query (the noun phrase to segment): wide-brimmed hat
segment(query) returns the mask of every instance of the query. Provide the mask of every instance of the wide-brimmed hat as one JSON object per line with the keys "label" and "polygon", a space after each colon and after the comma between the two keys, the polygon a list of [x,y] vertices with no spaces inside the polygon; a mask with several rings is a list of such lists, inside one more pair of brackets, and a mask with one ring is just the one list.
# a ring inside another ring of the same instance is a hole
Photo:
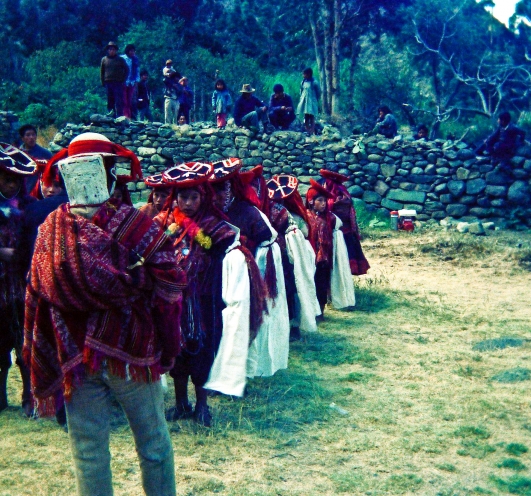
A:
{"label": "wide-brimmed hat", "polygon": [[349,179],[348,177],[342,174],[325,169],[320,169],[319,173],[323,178],[328,179],[332,181],[340,184],[350,180]]}
{"label": "wide-brimmed hat", "polygon": [[144,179],[144,183],[150,188],[156,189],[159,188],[170,188],[171,186],[165,183],[163,177],[162,173],[157,173],[159,174],[152,175]]}
{"label": "wide-brimmed hat", "polygon": [[165,64],[166,65],[170,65],[172,64],[172,60],[170,59],[168,59]]}
{"label": "wide-brimmed hat", "polygon": [[191,162],[174,165],[162,173],[162,177],[163,181],[167,187],[186,188],[193,187],[208,181],[213,171],[213,167],[211,163],[199,162]]}
{"label": "wide-brimmed hat", "polygon": [[295,176],[287,174],[280,174],[272,177],[267,183],[269,198],[276,200],[282,200],[288,197],[293,194],[297,190],[298,184],[298,180]]}
{"label": "wide-brimmed hat", "polygon": [[250,84],[243,84],[242,88],[240,91],[240,93],[252,93],[256,91]]}
{"label": "wide-brimmed hat", "polygon": [[310,187],[306,194],[307,201],[309,202],[319,196],[323,196],[328,199],[333,198],[333,195],[328,191],[320,184],[316,181],[310,178]]}
{"label": "wide-brimmed hat", "polygon": [[118,144],[112,142],[105,136],[101,134],[88,132],[80,134],[71,141],[67,148],[62,149],[50,159],[43,174],[43,182],[47,185],[52,184],[53,178],[49,176],[53,173],[52,167],[58,162],[67,158],[96,155],[120,158],[130,161],[131,165],[131,173],[128,175],[119,176],[120,181],[125,182],[134,181],[142,178],[142,171],[139,159],[133,152]]}
{"label": "wide-brimmed hat", "polygon": [[110,47],[114,47],[118,50],[119,48],[117,44],[118,43],[116,43],[112,41],[110,41],[107,45],[105,49],[107,50]]}
{"label": "wide-brimmed hat", "polygon": [[28,176],[35,172],[37,166],[34,160],[28,155],[21,150],[7,143],[0,142],[0,169],[16,175]]}
{"label": "wide-brimmed hat", "polygon": [[212,162],[213,170],[211,177],[209,178],[210,182],[214,183],[226,181],[238,173],[242,166],[242,161],[238,158],[230,158],[219,161]]}

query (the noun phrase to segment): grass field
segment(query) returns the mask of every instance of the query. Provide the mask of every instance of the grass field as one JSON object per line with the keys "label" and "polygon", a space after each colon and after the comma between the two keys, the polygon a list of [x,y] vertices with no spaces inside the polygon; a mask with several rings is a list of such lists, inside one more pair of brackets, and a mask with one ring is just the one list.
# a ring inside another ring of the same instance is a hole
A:
{"label": "grass field", "polygon": [[[531,234],[495,231],[483,238],[426,229],[410,234],[368,230],[363,245],[372,267],[368,276],[356,279],[357,310],[347,313],[328,310],[318,332],[291,346],[290,367],[269,379],[250,381],[245,399],[211,398],[215,426],[207,430],[188,420],[172,423],[178,495],[270,495],[393,494],[454,495],[504,494],[531,495]],[[10,408],[0,414],[0,495],[73,495],[75,486],[67,436],[52,420],[27,421],[19,408],[20,378],[14,368],[9,380]],[[117,408],[111,442],[115,495],[141,495],[140,475],[132,438],[122,414]]]}

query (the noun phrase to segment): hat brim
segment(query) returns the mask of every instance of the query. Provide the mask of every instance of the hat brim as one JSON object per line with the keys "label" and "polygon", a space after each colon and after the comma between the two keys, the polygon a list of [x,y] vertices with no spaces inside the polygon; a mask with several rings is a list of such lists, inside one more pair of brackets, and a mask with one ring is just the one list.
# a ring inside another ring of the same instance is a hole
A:
{"label": "hat brim", "polygon": [[6,143],[0,142],[0,169],[4,170],[9,173],[17,175],[28,176],[34,174],[37,169],[37,165],[33,159],[27,154],[18,148]]}
{"label": "hat brim", "polygon": [[211,163],[195,162],[190,162],[188,163],[178,164],[171,167],[162,173],[162,179],[166,187],[184,188],[188,188],[196,186],[208,181],[213,171],[213,167]]}
{"label": "hat brim", "polygon": [[317,194],[314,196],[323,196],[328,199],[332,199],[333,195],[328,191],[320,184],[316,181],[312,179],[310,179],[310,189],[313,189]]}
{"label": "hat brim", "polygon": [[338,183],[343,183],[350,180],[348,177],[342,174],[340,174],[336,172],[325,169],[320,169],[319,173],[323,178],[331,180]]}
{"label": "hat brim", "polygon": [[287,174],[280,174],[272,177],[267,183],[269,198],[276,201],[285,199],[292,195],[297,190],[298,186],[298,179],[294,176]]}

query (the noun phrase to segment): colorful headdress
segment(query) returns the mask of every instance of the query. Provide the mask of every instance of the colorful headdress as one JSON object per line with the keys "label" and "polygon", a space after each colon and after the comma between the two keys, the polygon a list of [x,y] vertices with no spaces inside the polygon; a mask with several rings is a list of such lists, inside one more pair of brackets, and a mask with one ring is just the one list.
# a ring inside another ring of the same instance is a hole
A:
{"label": "colorful headdress", "polygon": [[329,192],[320,184],[316,181],[310,178],[310,187],[306,193],[306,197],[307,203],[312,203],[315,198],[319,196],[324,196],[326,199],[333,198],[333,195]]}
{"label": "colorful headdress", "polygon": [[164,182],[162,173],[159,173],[148,177],[144,179],[144,183],[150,188],[156,189],[157,188],[167,188],[172,187]]}
{"label": "colorful headdress", "polygon": [[[98,133],[83,133],[72,140],[68,146],[57,153],[49,160],[43,175],[43,181],[45,185],[50,185],[53,181],[53,166],[58,162],[67,158],[97,155],[104,157],[114,157],[129,160],[131,164],[131,173],[128,175],[121,175],[118,179],[122,182],[128,182],[142,179],[142,171],[140,162],[136,155],[131,151],[118,144],[113,143],[106,137]],[[106,161],[106,167],[108,166]]]}
{"label": "colorful headdress", "polygon": [[35,172],[37,167],[35,161],[28,155],[21,150],[13,146],[6,143],[0,142],[0,169],[1,169],[13,174],[25,176],[29,176]]}
{"label": "colorful headdress", "polygon": [[319,174],[325,179],[330,180],[337,183],[343,183],[350,180],[349,179],[348,177],[342,174],[325,169],[320,169]]}
{"label": "colorful headdress", "polygon": [[269,198],[276,201],[283,200],[293,194],[297,190],[298,184],[298,180],[295,176],[287,174],[280,174],[272,177],[267,183]]}
{"label": "colorful headdress", "polygon": [[162,179],[166,186],[181,188],[188,188],[197,186],[208,181],[213,171],[213,167],[211,163],[195,162],[189,162],[175,165],[162,173]]}
{"label": "colorful headdress", "polygon": [[237,158],[229,158],[224,160],[218,161],[212,163],[213,171],[211,176],[209,180],[214,183],[221,182],[225,181],[235,176],[242,167],[242,163],[241,159]]}

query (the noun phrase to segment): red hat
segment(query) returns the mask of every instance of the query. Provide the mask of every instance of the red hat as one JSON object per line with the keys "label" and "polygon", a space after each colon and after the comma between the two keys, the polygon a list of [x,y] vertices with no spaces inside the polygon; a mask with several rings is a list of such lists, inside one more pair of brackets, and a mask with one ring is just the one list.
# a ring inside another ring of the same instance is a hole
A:
{"label": "red hat", "polygon": [[227,180],[234,176],[242,167],[242,163],[241,159],[237,158],[230,158],[212,163],[213,168],[213,172],[209,180],[209,181],[213,183],[222,182]]}
{"label": "red hat", "polygon": [[240,172],[240,176],[244,184],[247,185],[251,184],[254,180],[260,178],[263,174],[263,167],[262,165],[258,165],[253,168],[249,170],[242,172]]}
{"label": "red hat", "polygon": [[319,174],[324,178],[339,183],[343,183],[350,180],[348,177],[342,174],[325,169],[320,169]]}
{"label": "red hat", "polygon": [[328,199],[334,196],[329,192],[321,185],[316,181],[310,178],[310,187],[307,192],[306,195],[307,202],[312,202],[317,196],[323,196]]}
{"label": "red hat", "polygon": [[163,179],[163,173],[159,173],[148,177],[144,179],[144,182],[148,187],[156,189],[157,188],[167,188],[171,187],[171,186],[165,183]]}
{"label": "red hat", "polygon": [[162,177],[163,181],[167,187],[187,188],[196,186],[207,181],[213,173],[213,167],[211,163],[195,162],[189,162],[175,165],[162,173]]}
{"label": "red hat", "polygon": [[297,190],[298,184],[298,180],[295,176],[287,174],[280,174],[272,177],[267,183],[268,190],[269,194],[269,198],[276,200],[281,200],[286,198],[293,194]]}
{"label": "red hat", "polygon": [[84,133],[79,135],[71,141],[67,148],[62,149],[49,160],[43,175],[43,181],[47,186],[53,182],[53,168],[58,162],[67,158],[78,156],[100,155],[104,156],[125,158],[131,162],[131,175],[124,175],[119,177],[120,181],[125,182],[134,181],[138,179],[142,179],[142,171],[139,159],[133,152],[118,144],[113,143],[106,137],[98,133],[90,133]]}
{"label": "red hat", "polygon": [[0,169],[4,170],[10,173],[18,175],[27,176],[33,174],[36,170],[36,163],[32,158],[21,150],[13,146],[6,143],[0,142]]}

